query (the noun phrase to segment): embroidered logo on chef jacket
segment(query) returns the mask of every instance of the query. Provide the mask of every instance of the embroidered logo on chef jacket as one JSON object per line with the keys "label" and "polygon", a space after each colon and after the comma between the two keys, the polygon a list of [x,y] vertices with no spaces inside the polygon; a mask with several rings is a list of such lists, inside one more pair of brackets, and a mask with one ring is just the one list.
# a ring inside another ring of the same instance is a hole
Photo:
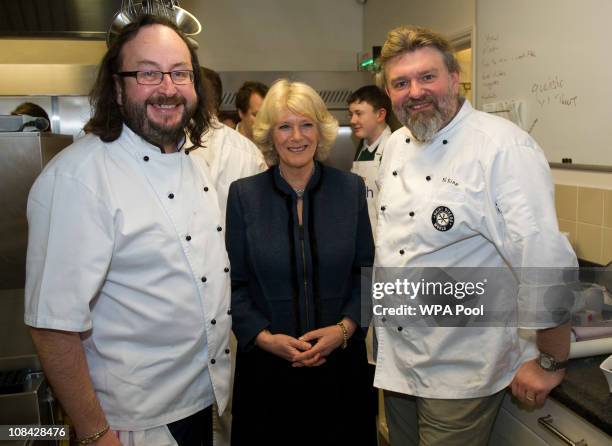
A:
{"label": "embroidered logo on chef jacket", "polygon": [[434,228],[440,231],[444,232],[449,230],[453,227],[454,223],[454,215],[451,210],[447,207],[443,206],[439,206],[433,211],[431,219]]}

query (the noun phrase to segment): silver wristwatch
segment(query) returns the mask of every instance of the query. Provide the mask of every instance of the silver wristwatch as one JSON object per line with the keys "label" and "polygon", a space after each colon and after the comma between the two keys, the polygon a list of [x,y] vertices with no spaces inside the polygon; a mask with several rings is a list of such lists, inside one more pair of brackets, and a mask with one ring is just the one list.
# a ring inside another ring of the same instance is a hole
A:
{"label": "silver wristwatch", "polygon": [[538,361],[539,366],[543,369],[547,371],[553,372],[567,367],[568,361],[557,361],[552,355],[545,353],[541,352]]}

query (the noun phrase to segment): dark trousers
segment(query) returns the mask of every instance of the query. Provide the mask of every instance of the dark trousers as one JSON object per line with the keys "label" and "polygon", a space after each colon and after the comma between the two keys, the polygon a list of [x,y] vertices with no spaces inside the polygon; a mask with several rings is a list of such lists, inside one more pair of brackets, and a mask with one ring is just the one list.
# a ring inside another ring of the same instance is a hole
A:
{"label": "dark trousers", "polygon": [[166,425],[177,442],[179,446],[212,446],[213,442],[212,415],[212,405],[188,417]]}

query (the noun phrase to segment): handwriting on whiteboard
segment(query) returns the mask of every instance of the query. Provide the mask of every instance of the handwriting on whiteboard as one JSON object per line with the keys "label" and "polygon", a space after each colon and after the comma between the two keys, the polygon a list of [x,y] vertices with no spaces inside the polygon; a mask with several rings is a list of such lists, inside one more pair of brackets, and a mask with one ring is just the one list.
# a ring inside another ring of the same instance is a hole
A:
{"label": "handwriting on whiteboard", "polygon": [[565,80],[557,75],[554,75],[542,80],[532,83],[531,92],[535,97],[537,104],[542,108],[552,105],[558,105],[568,107],[576,107],[578,104],[578,96],[576,95],[568,94],[565,90]]}
{"label": "handwriting on whiteboard", "polygon": [[499,34],[489,33],[484,36],[484,44],[481,51],[483,71],[480,77],[480,83],[483,87],[481,95],[481,99],[486,101],[496,99],[498,87],[503,85],[504,79],[507,75],[507,66],[511,64],[525,61],[529,59],[536,58],[536,54],[535,50],[531,49],[520,50],[511,54],[499,54],[503,45],[502,39]]}
{"label": "handwriting on whiteboard", "polygon": [[[531,49],[518,50],[509,54],[504,49],[503,39],[499,34],[489,33],[484,36],[484,43],[481,51],[483,71],[480,76],[481,96],[482,101],[491,101],[498,98],[498,89],[503,86],[508,70],[512,71],[511,65],[524,63],[537,57],[535,50]],[[543,79],[537,79],[531,83],[531,92],[540,108],[555,106],[571,108],[578,106],[579,97],[567,91],[564,78],[555,74]]]}

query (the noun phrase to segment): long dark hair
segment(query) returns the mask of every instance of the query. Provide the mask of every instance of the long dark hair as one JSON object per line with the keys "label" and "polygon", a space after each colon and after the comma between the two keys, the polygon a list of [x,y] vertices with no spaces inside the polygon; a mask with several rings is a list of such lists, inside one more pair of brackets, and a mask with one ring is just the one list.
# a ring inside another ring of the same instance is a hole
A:
{"label": "long dark hair", "polygon": [[126,25],[113,42],[101,62],[96,81],[90,93],[91,117],[84,127],[84,132],[96,134],[103,142],[112,142],[120,137],[124,120],[119,106],[117,102],[117,94],[113,75],[119,71],[120,57],[121,50],[125,44],[135,37],[141,28],[157,24],[169,27],[175,31],[185,43],[189,49],[194,76],[194,86],[197,97],[197,104],[194,114],[186,128],[190,139],[194,147],[201,147],[201,136],[208,130],[212,114],[210,100],[205,93],[196,51],[188,41],[185,36],[171,20],[163,17],[148,15],[144,15],[135,22]]}

